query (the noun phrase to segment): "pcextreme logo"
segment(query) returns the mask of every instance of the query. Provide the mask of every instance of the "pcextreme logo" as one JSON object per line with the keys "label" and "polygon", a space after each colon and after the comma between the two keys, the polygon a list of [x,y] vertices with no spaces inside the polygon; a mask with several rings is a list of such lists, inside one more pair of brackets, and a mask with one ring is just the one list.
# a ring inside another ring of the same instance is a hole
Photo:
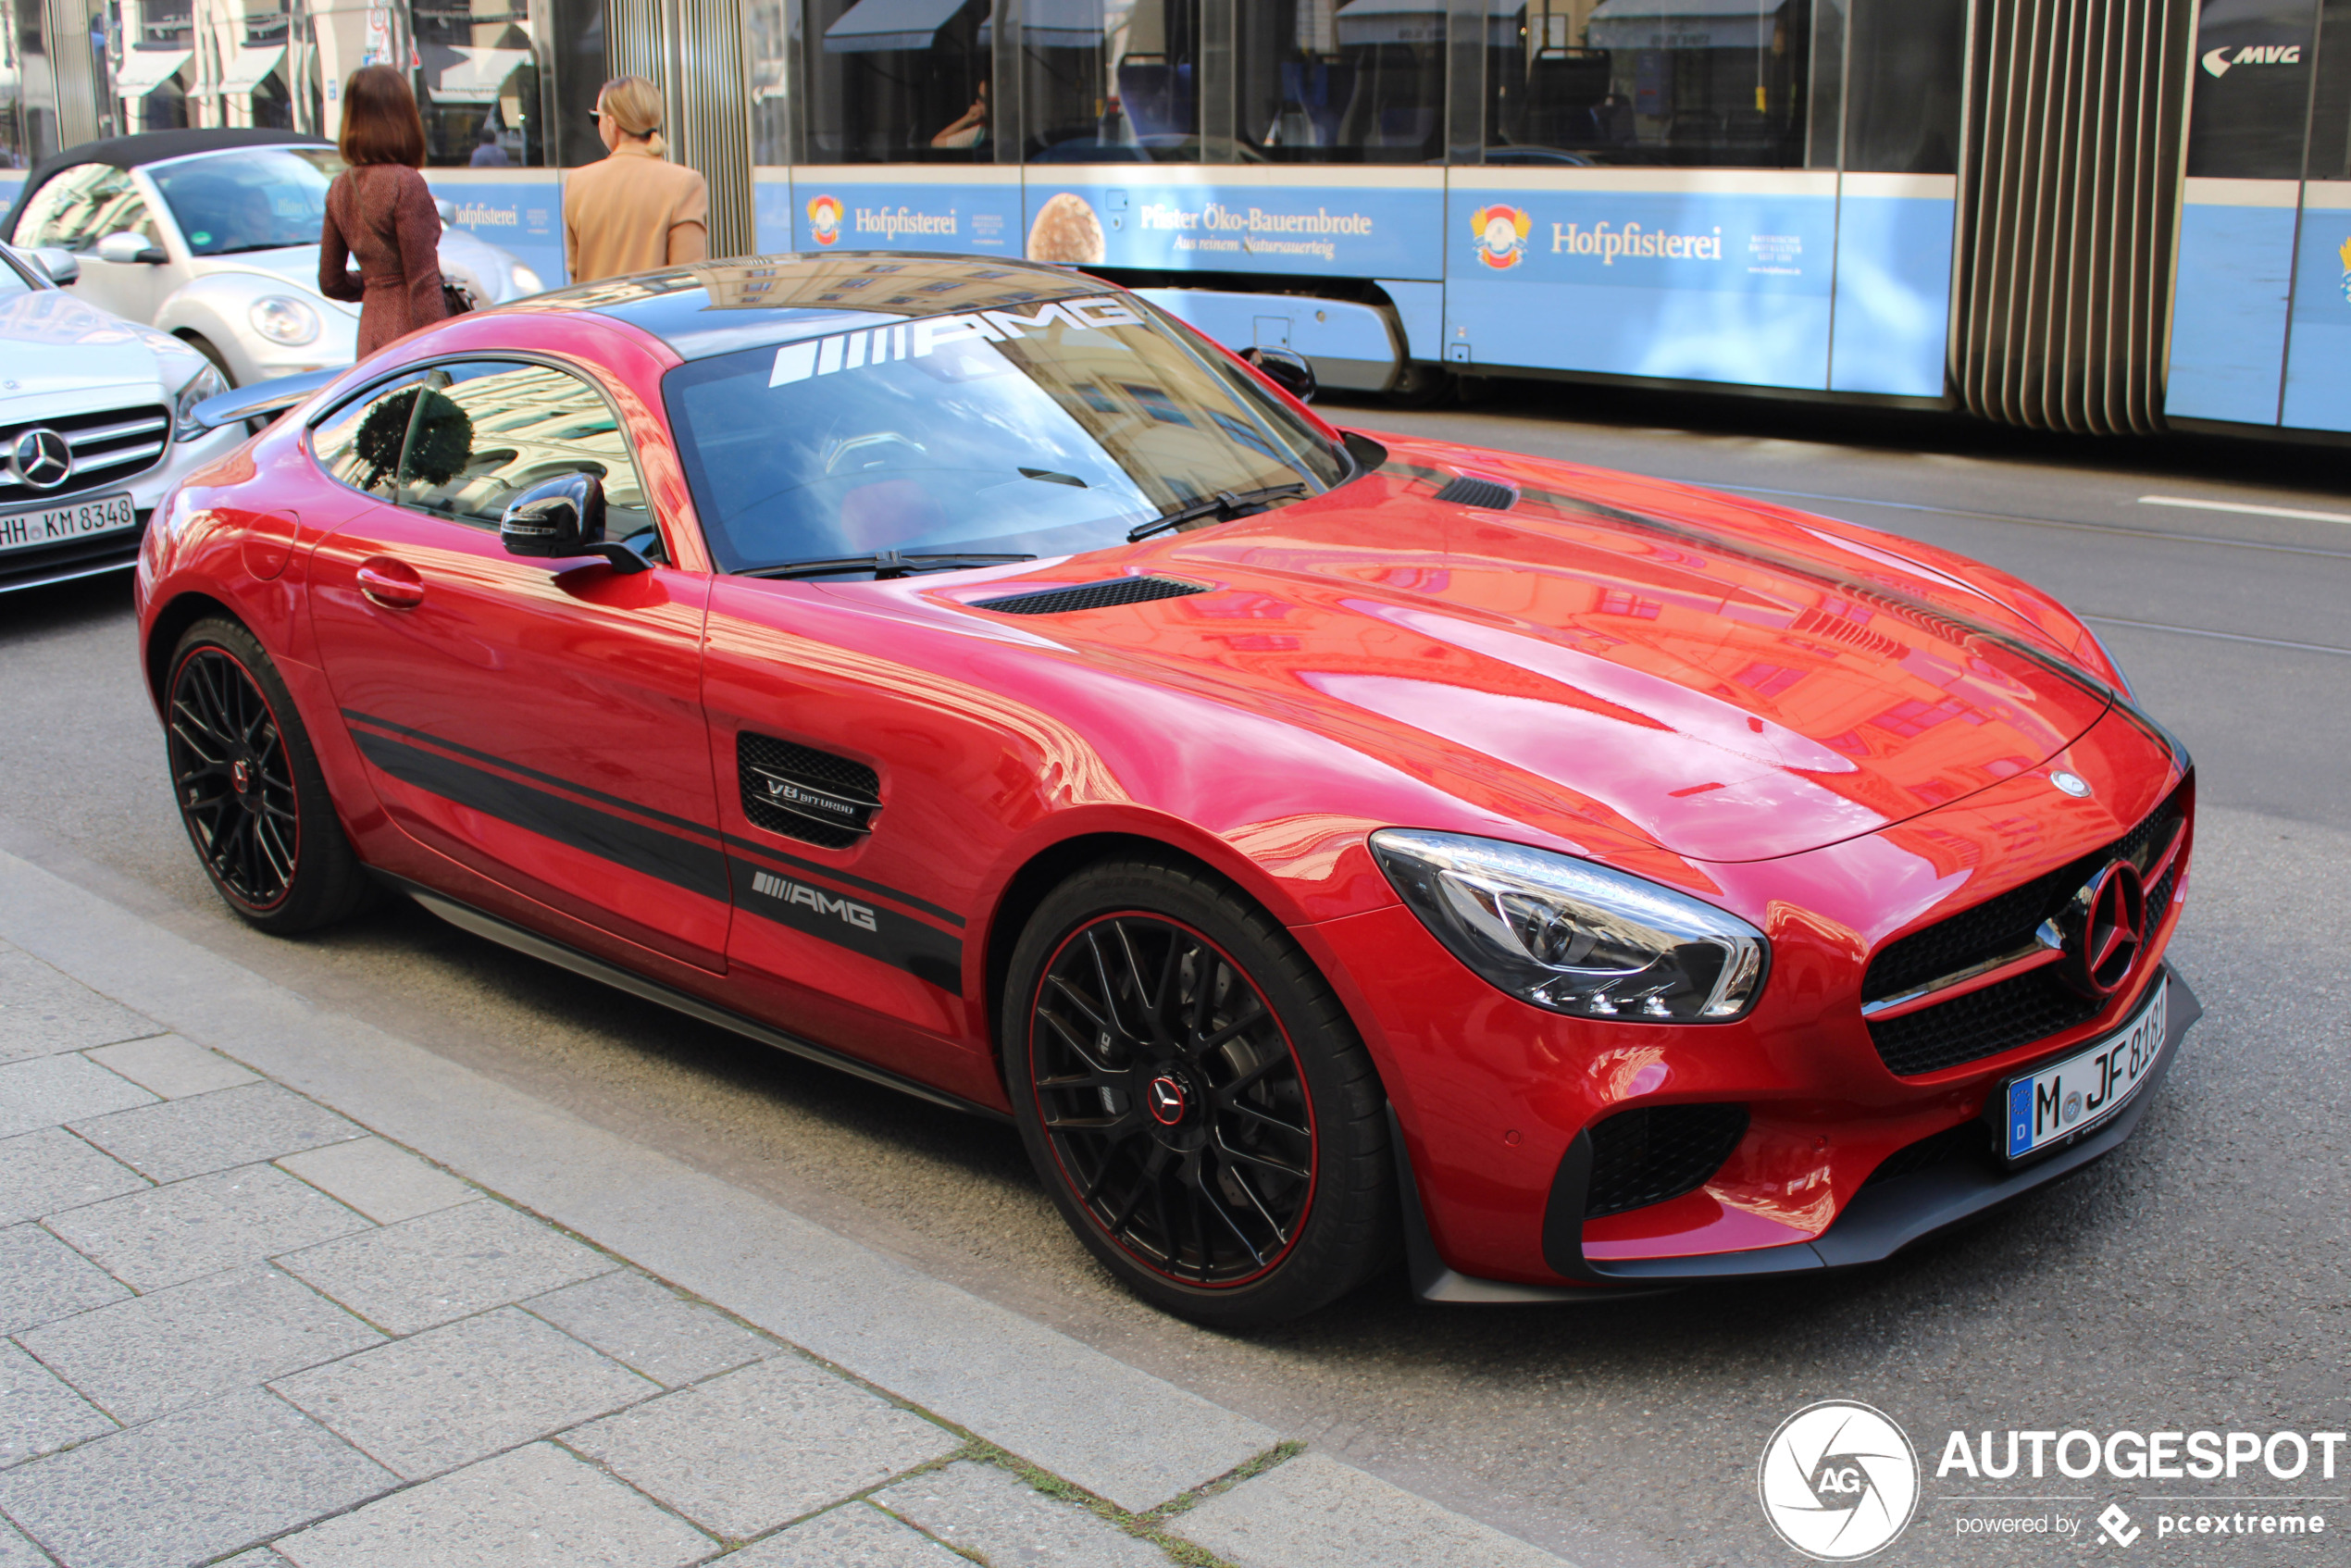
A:
{"label": "pcextreme logo", "polygon": [[829,195],[819,195],[807,202],[806,210],[814,240],[821,246],[829,246],[839,239],[844,205],[836,198]]}
{"label": "pcextreme logo", "polygon": [[1857,1401],[1827,1400],[1807,1407],[1784,1422],[1766,1445],[1758,1471],[1759,1496],[1768,1522],[1791,1548],[1820,1562],[1853,1562],[1872,1555],[1891,1544],[1911,1522],[1919,1500],[1920,1470],[1916,1453],[1901,1428],[1881,1411]]}
{"label": "pcextreme logo", "polygon": [[2200,59],[2203,68],[2213,77],[2220,78],[2234,66],[2301,63],[2302,45],[2248,45],[2232,51],[2227,47],[2217,47],[2204,53]]}
{"label": "pcextreme logo", "polygon": [[1531,215],[1524,210],[1498,204],[1478,209],[1471,218],[1471,227],[1477,243],[1477,255],[1483,264],[1496,269],[1506,269],[1519,264],[1531,229]]}

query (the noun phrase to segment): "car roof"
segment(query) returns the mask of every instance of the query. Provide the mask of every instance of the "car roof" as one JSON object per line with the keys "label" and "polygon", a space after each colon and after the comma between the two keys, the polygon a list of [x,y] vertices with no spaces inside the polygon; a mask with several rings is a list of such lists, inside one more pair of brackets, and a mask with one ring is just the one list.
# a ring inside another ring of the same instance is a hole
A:
{"label": "car roof", "polygon": [[44,184],[61,170],[86,163],[99,163],[128,169],[202,153],[243,147],[282,145],[331,147],[333,143],[322,138],[286,131],[246,128],[217,128],[148,132],[82,143],[44,158],[33,168],[0,225],[0,235],[12,234],[22,207]]}
{"label": "car roof", "polygon": [[911,317],[1018,305],[1108,292],[1115,286],[1067,268],[1023,261],[916,252],[827,252],[755,256],[697,264],[579,285],[534,297],[525,308],[585,310],[613,317],[660,338],[683,358],[694,359],[806,336],[812,332]]}

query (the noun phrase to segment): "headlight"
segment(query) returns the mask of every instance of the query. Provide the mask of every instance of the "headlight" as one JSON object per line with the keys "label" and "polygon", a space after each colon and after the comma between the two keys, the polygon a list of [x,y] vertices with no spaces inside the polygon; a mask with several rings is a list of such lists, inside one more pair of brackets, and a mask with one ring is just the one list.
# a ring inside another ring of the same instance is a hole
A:
{"label": "headlight", "polygon": [[1698,1023],[1725,1021],[1744,1014],[1760,992],[1768,964],[1768,941],[1760,931],[1725,911],[1632,876],[1562,855],[1483,838],[1390,828],[1371,835],[1375,858],[1408,906],[1462,963],[1491,984],[1535,1005],[1578,1016],[1631,1021]]}
{"label": "headlight", "polygon": [[193,441],[207,432],[193,421],[193,411],[198,404],[230,389],[218,369],[207,361],[176,396],[174,405],[174,440],[182,442]]}
{"label": "headlight", "polygon": [[304,301],[288,296],[273,295],[258,299],[250,306],[249,315],[255,330],[271,342],[289,346],[298,346],[314,341],[320,332],[320,322],[317,314]]}
{"label": "headlight", "polygon": [[516,298],[543,292],[544,284],[535,271],[525,265],[517,263],[510,268],[510,277]]}

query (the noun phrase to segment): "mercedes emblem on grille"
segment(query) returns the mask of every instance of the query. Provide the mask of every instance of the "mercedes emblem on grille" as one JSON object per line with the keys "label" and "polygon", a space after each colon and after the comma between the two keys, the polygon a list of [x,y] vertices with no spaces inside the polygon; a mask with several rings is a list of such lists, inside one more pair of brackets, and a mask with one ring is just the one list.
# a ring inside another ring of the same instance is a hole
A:
{"label": "mercedes emblem on grille", "polygon": [[31,488],[43,491],[55,490],[65,483],[72,470],[72,452],[65,437],[46,427],[35,427],[20,433],[10,447],[9,459],[19,479]]}
{"label": "mercedes emblem on grille", "polygon": [[2112,861],[2076,894],[2067,912],[2063,974],[2069,984],[2086,996],[2103,998],[2116,991],[2131,975],[2146,940],[2146,892],[2139,871],[2126,860]]}

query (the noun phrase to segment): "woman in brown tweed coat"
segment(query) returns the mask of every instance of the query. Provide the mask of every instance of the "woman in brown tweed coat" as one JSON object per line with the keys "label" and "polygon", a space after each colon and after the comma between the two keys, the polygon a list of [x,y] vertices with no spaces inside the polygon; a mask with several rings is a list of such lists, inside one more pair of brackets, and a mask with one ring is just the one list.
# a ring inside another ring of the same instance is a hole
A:
{"label": "woman in brown tweed coat", "polygon": [[[438,245],[442,227],[433,197],[418,171],[426,156],[425,135],[414,96],[401,74],[388,66],[370,66],[355,72],[346,86],[340,150],[349,167],[335,178],[326,198],[320,256],[320,290],[327,297],[362,305],[356,355],[362,359],[408,332],[445,317]],[[358,260],[359,277],[354,280],[345,269],[350,255]]]}

